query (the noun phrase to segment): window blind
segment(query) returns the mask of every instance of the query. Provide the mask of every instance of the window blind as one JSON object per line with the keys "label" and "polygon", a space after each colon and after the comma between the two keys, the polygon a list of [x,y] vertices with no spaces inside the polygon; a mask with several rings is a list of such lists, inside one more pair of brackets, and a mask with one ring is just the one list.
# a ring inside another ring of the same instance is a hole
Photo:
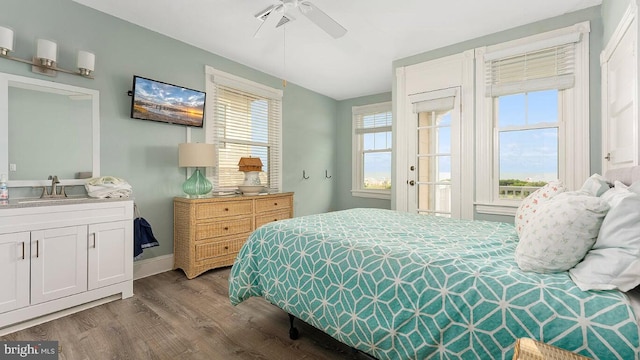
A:
{"label": "window blind", "polygon": [[213,98],[213,105],[208,109],[206,132],[207,141],[216,144],[218,165],[211,176],[215,191],[228,191],[234,189],[243,182],[245,173],[238,171],[238,163],[241,157],[259,157],[263,164],[263,171],[260,175],[262,184],[271,189],[280,191],[282,187],[281,170],[281,97],[275,96],[265,96],[264,90],[254,92],[239,89],[214,81],[208,88],[207,98]]}
{"label": "window blind", "polygon": [[574,87],[575,41],[544,48],[532,50],[499,58],[485,56],[486,97],[494,97],[517,93],[555,89],[565,89]]}
{"label": "window blind", "polygon": [[382,112],[376,112],[368,113],[364,112],[362,113],[354,112],[355,120],[355,133],[360,134],[371,133],[388,132],[392,131],[392,113],[389,111]]}

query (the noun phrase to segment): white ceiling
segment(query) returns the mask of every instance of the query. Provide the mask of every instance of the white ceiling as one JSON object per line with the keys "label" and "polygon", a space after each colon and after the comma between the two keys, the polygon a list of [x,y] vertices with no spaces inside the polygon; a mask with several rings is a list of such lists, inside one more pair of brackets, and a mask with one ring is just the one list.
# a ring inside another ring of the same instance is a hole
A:
{"label": "white ceiling", "polygon": [[459,42],[600,4],[602,0],[361,0],[311,0],[315,5],[337,21],[348,30],[347,35],[335,40],[301,15],[294,15],[296,19],[283,27],[269,31],[259,38],[252,37],[261,23],[254,15],[280,0],[73,0],[79,3],[211,52],[338,100],[391,91],[392,61]]}

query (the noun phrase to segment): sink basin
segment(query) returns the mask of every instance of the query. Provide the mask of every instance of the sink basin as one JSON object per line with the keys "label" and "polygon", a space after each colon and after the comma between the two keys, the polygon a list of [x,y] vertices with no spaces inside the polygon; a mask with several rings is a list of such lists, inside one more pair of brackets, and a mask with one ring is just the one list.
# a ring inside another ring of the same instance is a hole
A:
{"label": "sink basin", "polygon": [[26,199],[22,199],[18,200],[18,203],[22,204],[35,203],[45,203],[66,202],[82,200],[87,200],[91,198],[87,197],[67,197],[65,198],[40,198]]}

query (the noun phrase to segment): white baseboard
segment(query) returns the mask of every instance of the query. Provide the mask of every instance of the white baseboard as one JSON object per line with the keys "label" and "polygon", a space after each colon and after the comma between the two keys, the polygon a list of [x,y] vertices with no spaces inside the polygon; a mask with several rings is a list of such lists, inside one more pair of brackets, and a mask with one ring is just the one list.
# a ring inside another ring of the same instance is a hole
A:
{"label": "white baseboard", "polygon": [[148,259],[139,260],[134,262],[133,279],[135,280],[154,275],[164,272],[169,271],[173,269],[174,259],[173,253],[168,255],[159,256]]}

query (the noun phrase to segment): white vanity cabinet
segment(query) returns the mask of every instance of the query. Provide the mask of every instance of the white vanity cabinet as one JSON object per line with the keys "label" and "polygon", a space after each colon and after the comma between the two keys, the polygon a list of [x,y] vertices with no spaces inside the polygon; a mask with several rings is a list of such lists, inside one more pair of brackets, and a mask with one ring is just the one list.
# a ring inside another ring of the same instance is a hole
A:
{"label": "white vanity cabinet", "polygon": [[129,200],[84,200],[47,206],[16,206],[0,207],[0,297],[0,335],[10,332],[112,300],[133,296],[133,202]]}

